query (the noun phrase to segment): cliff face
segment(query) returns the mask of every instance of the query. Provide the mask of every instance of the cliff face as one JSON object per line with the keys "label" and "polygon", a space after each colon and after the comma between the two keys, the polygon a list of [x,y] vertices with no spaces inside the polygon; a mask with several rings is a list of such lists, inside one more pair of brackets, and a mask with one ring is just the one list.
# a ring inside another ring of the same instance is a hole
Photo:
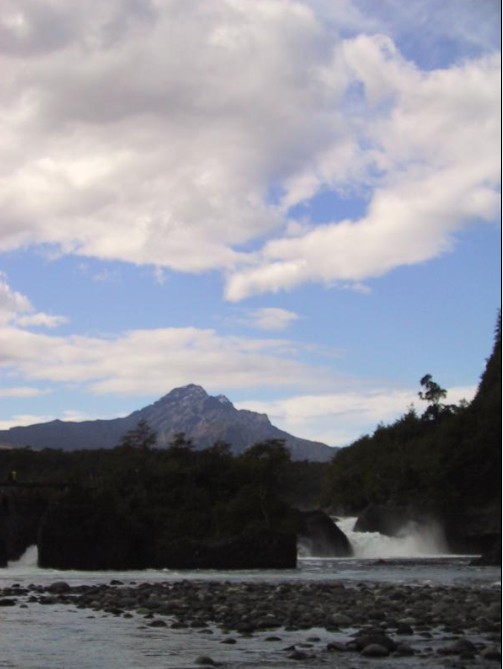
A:
{"label": "cliff face", "polygon": [[54,421],[47,423],[0,431],[0,441],[17,446],[30,446],[35,449],[52,448],[71,450],[111,448],[117,445],[124,434],[135,427],[140,420],[145,420],[157,434],[157,445],[161,447],[167,446],[177,433],[184,433],[187,439],[191,439],[197,449],[212,447],[218,441],[225,442],[231,445],[235,454],[239,454],[255,443],[272,439],[282,439],[295,460],[329,461],[337,451],[324,444],[295,437],[273,426],[266,415],[244,410],[239,410],[224,396],[209,396],[202,387],[192,384],[185,387],[175,389],[154,403],[125,417],[108,420],[73,422]]}

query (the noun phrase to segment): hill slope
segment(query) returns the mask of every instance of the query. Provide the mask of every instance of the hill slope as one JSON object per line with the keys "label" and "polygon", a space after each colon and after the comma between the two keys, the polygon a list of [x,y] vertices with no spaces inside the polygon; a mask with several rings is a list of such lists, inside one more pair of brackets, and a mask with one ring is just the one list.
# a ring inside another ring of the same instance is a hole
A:
{"label": "hill slope", "polygon": [[266,415],[246,410],[239,410],[224,396],[209,396],[201,386],[191,385],[175,389],[154,403],[125,417],[107,420],[68,422],[57,420],[46,423],[13,428],[0,432],[0,443],[7,443],[16,446],[29,446],[36,449],[53,448],[68,450],[111,448],[117,445],[124,434],[136,426],[140,420],[145,420],[157,434],[157,446],[166,447],[177,433],[183,433],[192,440],[197,449],[209,448],[217,441],[227,442],[232,446],[234,454],[240,453],[255,443],[271,439],[283,439],[294,460],[329,461],[337,450],[324,444],[295,437],[273,426]]}
{"label": "hill slope", "polygon": [[434,413],[431,406],[420,416],[413,409],[389,426],[380,425],[372,435],[365,436],[339,453],[330,466],[324,492],[324,503],[354,515],[370,504],[411,508],[441,519],[450,533],[451,545],[457,550],[484,550],[496,541],[501,532],[501,318],[498,323],[492,354],[486,364],[475,398],[469,406],[436,405]]}

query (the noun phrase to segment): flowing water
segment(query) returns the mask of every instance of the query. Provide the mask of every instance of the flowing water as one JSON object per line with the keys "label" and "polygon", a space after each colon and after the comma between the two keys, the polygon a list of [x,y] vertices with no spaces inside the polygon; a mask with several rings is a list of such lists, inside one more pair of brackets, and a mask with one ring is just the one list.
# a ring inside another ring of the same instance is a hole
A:
{"label": "flowing water", "polygon": [[403,527],[398,536],[392,537],[382,535],[377,532],[356,532],[352,530],[358,518],[335,519],[337,525],[346,535],[350,541],[356,557],[361,558],[415,558],[448,555],[448,550],[443,531],[440,525],[432,521],[428,525],[410,522]]}
{"label": "flowing water", "polygon": [[[71,606],[32,603],[22,606],[0,607],[0,668],[23,669],[94,669],[98,666],[108,669],[170,669],[194,667],[197,656],[209,655],[228,669],[258,669],[262,667],[292,667],[284,648],[299,641],[299,634],[281,630],[278,640],[266,642],[266,633],[241,639],[234,645],[222,644],[223,636],[219,629],[199,630],[156,629],[148,627],[142,617],[135,614],[131,619],[93,612]],[[338,523],[352,543],[356,557],[340,559],[319,558],[312,556],[299,558],[297,570],[189,571],[153,570],[122,572],[94,572],[62,571],[37,568],[37,547],[31,547],[21,559],[0,570],[0,587],[38,585],[63,580],[72,585],[108,583],[115,578],[127,584],[133,583],[182,580],[186,579],[277,583],[286,581],[307,582],[377,583],[382,582],[415,585],[476,585],[484,587],[501,587],[501,570],[494,568],[469,566],[470,557],[446,555],[439,529],[410,528],[403,536],[394,539],[374,533],[355,533],[351,530],[355,519],[344,519]],[[340,667],[370,667],[375,661],[346,656],[337,660]],[[318,629],[305,632],[306,642],[315,635],[321,645],[334,640],[334,634]],[[296,662],[294,666],[316,668],[326,666],[326,660],[304,662]],[[412,657],[400,661],[399,667],[425,667]]]}

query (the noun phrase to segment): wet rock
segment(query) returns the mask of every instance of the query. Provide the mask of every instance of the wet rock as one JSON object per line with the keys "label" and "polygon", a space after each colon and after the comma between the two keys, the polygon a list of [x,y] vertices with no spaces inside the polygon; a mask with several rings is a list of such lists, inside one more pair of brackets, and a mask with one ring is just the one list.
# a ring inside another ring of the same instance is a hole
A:
{"label": "wet rock", "polygon": [[211,657],[203,655],[204,656],[199,656],[194,660],[195,664],[203,666],[219,666]]}
{"label": "wet rock", "polygon": [[300,661],[308,659],[310,656],[306,653],[302,651],[295,649],[290,653],[288,654],[288,658],[293,660]]}
{"label": "wet rock", "polygon": [[154,627],[156,628],[163,627],[167,627],[167,624],[164,620],[160,619],[153,619],[149,624],[150,627]]}
{"label": "wet rock", "polygon": [[372,643],[367,645],[362,649],[361,654],[366,657],[387,657],[390,653],[388,649],[384,646],[378,643]]}
{"label": "wet rock", "polygon": [[399,657],[404,657],[411,656],[415,654],[415,650],[410,646],[407,644],[402,643],[398,643],[394,652],[393,655]]}
{"label": "wet rock", "polygon": [[347,537],[331,519],[327,514],[320,510],[305,511],[302,515],[302,524],[299,536],[299,544],[311,555],[322,557],[348,557],[353,555],[353,550]]}
{"label": "wet rock", "polygon": [[396,634],[403,635],[408,635],[413,634],[413,628],[409,624],[401,622],[396,625]]}
{"label": "wet rock", "polygon": [[0,598],[0,606],[3,607],[15,606],[17,602],[17,600],[16,599],[6,598]]}
{"label": "wet rock", "polygon": [[330,621],[337,626],[344,627],[352,626],[352,622],[351,618],[343,613],[336,613],[330,616]]}
{"label": "wet rock", "polygon": [[47,586],[47,591],[51,593],[57,594],[70,593],[71,589],[70,585],[65,581],[56,581]]}
{"label": "wet rock", "polygon": [[502,658],[501,651],[499,647],[494,645],[484,648],[480,654],[483,659],[501,662]]}
{"label": "wet rock", "polygon": [[371,504],[362,511],[355,524],[354,531],[361,532],[377,532],[389,536],[397,536],[404,526],[412,522],[424,522],[424,518],[420,516],[411,508],[400,506]]}
{"label": "wet rock", "polygon": [[392,639],[384,634],[375,632],[373,633],[365,633],[358,635],[355,639],[356,648],[361,652],[366,647],[372,645],[379,645],[384,647],[389,652],[396,650],[397,645]]}
{"label": "wet rock", "polygon": [[453,643],[448,646],[439,649],[439,654],[446,655],[460,655],[473,657],[477,650],[475,646],[472,642],[467,639],[459,639]]}

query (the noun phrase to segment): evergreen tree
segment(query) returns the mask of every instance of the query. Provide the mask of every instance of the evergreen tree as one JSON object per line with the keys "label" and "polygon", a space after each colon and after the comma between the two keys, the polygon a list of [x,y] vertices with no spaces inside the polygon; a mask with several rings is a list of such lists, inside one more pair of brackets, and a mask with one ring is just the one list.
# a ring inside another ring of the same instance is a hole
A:
{"label": "evergreen tree", "polygon": [[135,428],[129,431],[122,437],[119,445],[122,447],[146,450],[155,446],[157,439],[157,435],[150,427],[148,423],[145,419],[141,419]]}

